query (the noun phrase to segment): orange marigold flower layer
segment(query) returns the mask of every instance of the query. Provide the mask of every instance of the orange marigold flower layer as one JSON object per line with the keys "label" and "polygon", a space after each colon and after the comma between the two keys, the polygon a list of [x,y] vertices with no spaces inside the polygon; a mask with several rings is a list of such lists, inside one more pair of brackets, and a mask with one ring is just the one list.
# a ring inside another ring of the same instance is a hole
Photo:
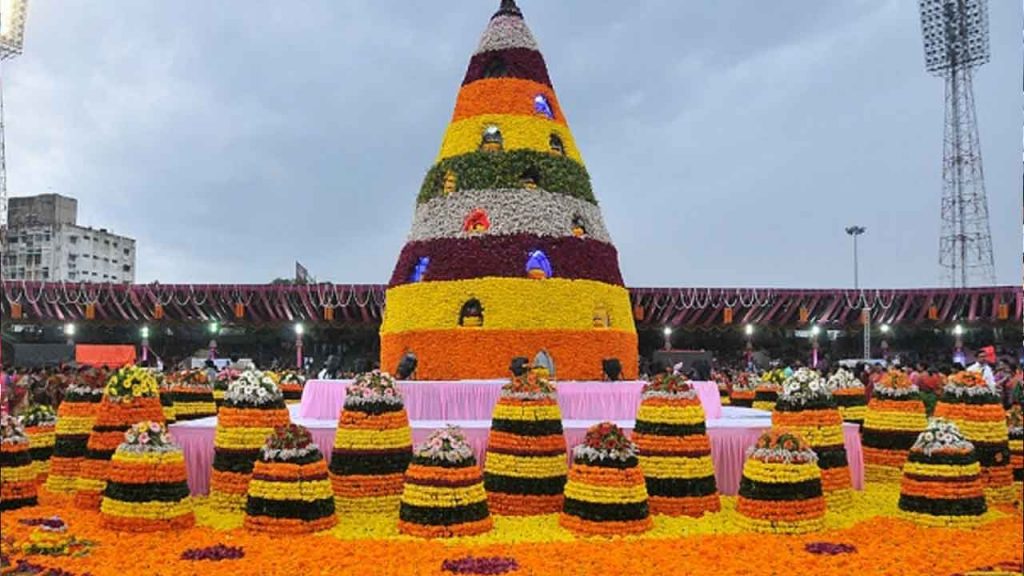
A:
{"label": "orange marigold flower layer", "polygon": [[332,487],[335,495],[340,498],[369,498],[387,496],[400,495],[403,490],[404,475],[400,473],[395,474],[331,476]]}
{"label": "orange marigold flower layer", "polygon": [[983,497],[984,493],[982,486],[977,477],[967,477],[960,481],[946,481],[942,479],[928,480],[919,480],[911,478],[905,475],[901,481],[900,490],[902,494],[932,498],[949,499],[959,499]]}
{"label": "orange marigold flower layer", "polygon": [[649,517],[640,520],[626,521],[613,521],[599,522],[582,519],[573,515],[561,514],[559,518],[559,525],[579,535],[588,536],[618,536],[634,534],[640,534],[649,530],[653,527],[653,520]]}
{"label": "orange marigold flower layer", "polygon": [[107,481],[123,483],[167,483],[187,481],[187,471],[183,462],[175,463],[143,463],[128,461],[111,461],[108,466]]}
{"label": "orange marigold flower layer", "polygon": [[737,499],[737,512],[751,518],[774,521],[793,521],[808,520],[823,517],[826,509],[826,503],[824,497],[817,497],[804,500],[782,501],[752,500],[739,495]]}
{"label": "orange marigold flower layer", "polygon": [[246,515],[244,521],[244,527],[249,530],[266,532],[274,534],[298,534],[311,533],[329,529],[337,524],[337,516],[333,515],[309,521],[290,518],[273,518],[265,516],[254,516]]}
{"label": "orange marigold flower layer", "polygon": [[842,418],[837,409],[820,409],[818,410],[808,410],[796,412],[775,410],[772,414],[772,424],[775,426],[785,427],[800,426],[818,426],[822,427],[831,426],[842,426]]}
{"label": "orange marigold flower layer", "polygon": [[699,497],[674,498],[657,496],[649,496],[648,500],[651,514],[662,514],[672,516],[684,516],[699,517],[708,512],[717,512],[721,510],[721,503],[718,493]]}
{"label": "orange marigold flower layer", "polygon": [[507,432],[490,430],[487,448],[510,449],[521,450],[525,452],[544,452],[558,450],[566,450],[566,442],[564,436],[560,434],[544,436],[525,437]]}
{"label": "orange marigold flower layer", "polygon": [[211,473],[210,485],[211,491],[216,491],[236,495],[240,494],[242,495],[246,494],[248,485],[251,475],[249,474],[221,471],[213,469]]}
{"label": "orange marigold flower layer", "polygon": [[122,532],[158,532],[187,530],[195,525],[194,513],[189,513],[167,519],[151,519],[131,517],[123,517],[104,514],[101,518],[101,525],[106,529]]}
{"label": "orange marigold flower layer", "polygon": [[980,422],[1004,422],[1006,417],[1006,413],[1000,404],[984,404],[978,405],[972,404],[950,403],[939,401],[935,408],[935,416],[953,420],[962,420]]}
{"label": "orange marigold flower layer", "polygon": [[370,414],[356,410],[351,409],[345,410],[343,409],[339,417],[339,428],[374,430],[391,430],[403,428],[409,425],[408,415],[404,407],[400,411],[388,412],[381,414]]}
{"label": "orange marigold flower layer", "polygon": [[868,404],[870,410],[884,412],[894,412],[920,414],[925,414],[926,410],[922,401],[918,399],[898,400],[882,399],[878,397],[873,397]]}
{"label": "orange marigold flower layer", "polygon": [[250,409],[236,408],[224,406],[218,410],[217,425],[227,428],[270,428],[289,425],[290,421],[288,411],[284,409]]}
{"label": "orange marigold flower layer", "polygon": [[642,451],[651,450],[662,452],[670,452],[694,454],[699,453],[710,453],[710,442],[708,437],[702,434],[683,436],[664,436],[638,433],[634,432],[631,437],[633,441]]}
{"label": "orange marigold flower layer", "polygon": [[406,472],[405,481],[416,484],[418,480],[426,481],[428,485],[432,484],[459,483],[475,479],[479,479],[481,473],[479,467],[475,466],[470,466],[462,468],[444,468],[432,466],[427,466],[411,463]]}
{"label": "orange marigold flower layer", "polygon": [[568,472],[568,480],[581,483],[607,487],[630,487],[646,484],[640,467],[636,467],[624,469],[606,468],[573,463]]}
{"label": "orange marigold flower layer", "polygon": [[488,509],[491,513],[508,516],[524,516],[556,513],[562,509],[564,497],[560,494],[552,495],[511,494],[495,492],[487,492]]}

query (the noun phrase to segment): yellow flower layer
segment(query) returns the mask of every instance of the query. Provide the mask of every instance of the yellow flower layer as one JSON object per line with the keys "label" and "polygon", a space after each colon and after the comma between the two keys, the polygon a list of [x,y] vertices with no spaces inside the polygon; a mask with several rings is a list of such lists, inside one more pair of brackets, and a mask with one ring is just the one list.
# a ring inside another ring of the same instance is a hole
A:
{"label": "yellow flower layer", "polygon": [[34,464],[30,463],[23,466],[8,466],[0,467],[0,483],[12,483],[29,481],[33,481],[36,477],[37,473]]}
{"label": "yellow flower layer", "polygon": [[714,474],[712,458],[708,456],[693,458],[671,457],[647,457],[640,455],[638,461],[645,477],[652,478],[703,478]]}
{"label": "yellow flower layer", "polygon": [[633,486],[601,486],[574,481],[568,481],[565,487],[564,492],[565,497],[581,501],[601,504],[602,503],[638,503],[647,500],[648,496],[645,484],[641,483]]}
{"label": "yellow flower layer", "polygon": [[550,151],[550,136],[556,133],[562,140],[566,156],[582,164],[583,162],[571,132],[566,126],[543,117],[495,114],[487,114],[473,117],[451,123],[446,131],[441,149],[435,161],[440,162],[445,159],[479,150],[484,132],[489,125],[496,125],[501,130],[504,151],[526,149],[546,153]]}
{"label": "yellow flower layer", "polygon": [[754,401],[751,406],[753,409],[769,411],[773,411],[775,406],[775,402],[769,401]]}
{"label": "yellow flower layer", "polygon": [[175,408],[177,415],[208,414],[214,414],[216,411],[216,404],[212,401],[208,401],[206,402],[175,402]]}
{"label": "yellow flower layer", "polygon": [[265,444],[267,437],[273,433],[274,429],[269,427],[265,428],[226,428],[219,425],[216,430],[214,443],[215,447],[239,449],[259,449]]}
{"label": "yellow flower layer", "polygon": [[96,417],[62,416],[58,420],[55,429],[56,434],[63,435],[75,435],[90,434]]}
{"label": "yellow flower layer", "polygon": [[1002,421],[996,422],[984,422],[973,420],[966,420],[958,418],[952,418],[951,420],[957,425],[963,435],[970,441],[985,442],[1001,442],[1008,441],[1008,429],[1006,423]]}
{"label": "yellow flower layer", "polygon": [[789,426],[787,429],[800,434],[808,443],[811,447],[832,446],[843,445],[843,434],[841,426],[827,426],[823,427],[815,426]]}
{"label": "yellow flower layer", "polygon": [[74,477],[64,476],[59,476],[51,474],[47,477],[45,486],[48,491],[56,493],[68,493],[74,491],[76,479]]}
{"label": "yellow flower layer", "polygon": [[37,448],[52,447],[55,445],[56,435],[52,427],[49,432],[39,433],[33,434],[29,436],[29,442],[30,448]]}
{"label": "yellow flower layer", "polygon": [[770,521],[751,518],[741,515],[737,515],[736,520],[736,524],[741,527],[744,531],[777,534],[805,534],[824,530],[824,517],[807,520],[795,521]]}
{"label": "yellow flower layer", "polygon": [[534,457],[521,457],[503,454],[488,452],[485,463],[485,470],[490,473],[514,477],[533,478],[545,478],[567,475],[568,466],[565,455]]}
{"label": "yellow flower layer", "polygon": [[189,497],[177,502],[160,502],[156,501],[146,502],[125,502],[104,497],[101,503],[101,512],[112,516],[149,519],[167,519],[183,515],[192,511],[192,503]]}
{"label": "yellow flower layer", "polygon": [[955,516],[933,515],[907,511],[899,510],[897,515],[917,524],[930,527],[941,527],[962,529],[975,527],[983,521],[984,516]]}
{"label": "yellow flower layer", "polygon": [[980,474],[981,470],[980,464],[976,462],[968,465],[928,464],[908,461],[903,465],[903,473],[923,476],[942,477],[955,477],[972,476]]}
{"label": "yellow flower layer", "polygon": [[398,448],[411,446],[412,442],[411,428],[403,427],[398,429],[378,430],[339,428],[336,434],[334,449],[349,450],[375,448],[381,449]]}
{"label": "yellow flower layer", "polygon": [[78,492],[103,492],[106,487],[106,481],[96,479],[77,477],[75,480],[75,485],[74,490]]}
{"label": "yellow flower layer", "polygon": [[743,475],[754,481],[769,483],[792,483],[820,479],[821,473],[816,463],[791,464],[779,463],[768,463],[753,459],[748,459],[744,465]]}
{"label": "yellow flower layer", "polygon": [[558,405],[536,406],[515,406],[496,404],[494,410],[492,418],[499,419],[520,420],[525,421],[548,420],[561,420],[561,413]]}
{"label": "yellow flower layer", "polygon": [[334,494],[329,479],[297,482],[271,482],[253,479],[248,484],[248,496],[262,498],[270,500],[291,500],[309,502],[324,499],[333,498]]}
{"label": "yellow flower layer", "polygon": [[907,431],[924,431],[927,426],[927,420],[924,413],[885,412],[873,410],[867,410],[863,426],[865,429],[884,430]]}
{"label": "yellow flower layer", "polygon": [[466,487],[458,488],[431,486],[425,486],[406,483],[401,498],[401,502],[411,505],[429,507],[450,507],[466,505],[486,501],[487,497],[482,482]]}
{"label": "yellow flower layer", "polygon": [[655,406],[642,404],[638,409],[636,419],[649,422],[658,423],[679,425],[698,424],[705,421],[705,414],[701,405],[692,406],[678,407]]}
{"label": "yellow flower layer", "polygon": [[900,483],[902,476],[901,468],[881,465],[864,464],[865,476],[865,480],[869,483]]}
{"label": "yellow flower layer", "polygon": [[229,493],[211,489],[208,499],[211,508],[223,512],[238,512],[244,510],[246,505],[246,495]]}
{"label": "yellow flower layer", "polygon": [[846,488],[830,491],[825,491],[824,495],[826,502],[828,512],[839,513],[846,514],[853,506],[853,493],[851,489]]}
{"label": "yellow flower layer", "polygon": [[593,330],[593,314],[596,306],[601,303],[609,312],[612,331],[636,332],[626,288],[589,280],[570,280],[558,278],[559,270],[554,270],[555,277],[544,280],[490,277],[478,279],[416,283],[390,288],[387,292],[388,302],[380,334],[457,328],[460,311],[464,303],[472,298],[479,299],[484,309],[484,330],[537,330],[541,329],[574,330]]}
{"label": "yellow flower layer", "polygon": [[336,511],[339,515],[364,514],[396,514],[399,509],[401,496],[397,495],[359,498],[343,498],[335,496],[335,507]]}
{"label": "yellow flower layer", "polygon": [[984,492],[987,500],[993,504],[1009,504],[1014,502],[1016,498],[1015,488],[1012,483],[1010,485],[999,487],[985,487]]}
{"label": "yellow flower layer", "polygon": [[177,451],[172,452],[154,453],[115,452],[112,457],[112,461],[117,462],[126,462],[144,464],[169,464],[184,463],[184,457],[183,452]]}
{"label": "yellow flower layer", "polygon": [[839,407],[839,410],[844,420],[858,420],[862,421],[866,418],[867,406],[855,406],[853,407]]}

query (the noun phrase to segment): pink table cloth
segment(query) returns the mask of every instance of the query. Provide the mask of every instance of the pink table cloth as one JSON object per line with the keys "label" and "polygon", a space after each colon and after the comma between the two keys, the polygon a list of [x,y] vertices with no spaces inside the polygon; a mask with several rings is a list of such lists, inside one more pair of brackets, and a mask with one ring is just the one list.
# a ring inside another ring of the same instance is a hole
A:
{"label": "pink table cloth", "polygon": [[[399,383],[410,420],[489,420],[505,380],[495,381],[404,381]],[[557,383],[559,405],[564,419],[593,419],[626,420],[635,418],[643,382],[632,381],[620,382],[566,382]],[[300,406],[300,417],[308,419],[336,421],[344,404],[345,390],[348,380],[311,380],[305,385]],[[721,402],[717,386],[714,382],[693,382],[709,420],[721,417]]]}

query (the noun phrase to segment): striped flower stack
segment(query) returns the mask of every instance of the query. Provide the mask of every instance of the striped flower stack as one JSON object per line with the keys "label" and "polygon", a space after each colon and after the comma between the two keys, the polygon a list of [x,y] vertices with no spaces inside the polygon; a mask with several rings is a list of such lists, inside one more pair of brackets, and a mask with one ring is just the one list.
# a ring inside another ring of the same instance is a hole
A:
{"label": "striped flower stack", "polygon": [[177,420],[174,399],[171,389],[172,382],[166,378],[164,373],[154,369],[149,370],[157,382],[160,402],[164,416],[164,420],[165,424],[174,424]]}
{"label": "striped flower stack", "polygon": [[826,507],[816,454],[802,437],[789,431],[774,429],[763,434],[749,450],[742,474],[737,502],[738,524],[748,531],[775,534],[801,534],[823,530]]}
{"label": "striped flower stack", "polygon": [[425,442],[416,446],[412,461],[406,472],[399,513],[398,529],[400,533],[427,538],[440,538],[477,535],[490,531],[494,525],[489,513],[481,472],[472,450],[460,428],[451,426],[433,432]]}
{"label": "striped flower stack", "polygon": [[217,373],[213,385],[213,394],[216,407],[219,410],[223,404],[226,393],[231,383],[235,381],[241,376],[242,372],[232,368],[225,368]]}
{"label": "striped flower stack", "polygon": [[844,368],[839,368],[836,372],[829,376],[827,383],[834,397],[843,421],[862,425],[867,411],[867,400],[866,391],[862,383],[849,371]]}
{"label": "striped flower stack", "polygon": [[643,533],[652,528],[646,484],[638,459],[636,447],[613,422],[603,422],[589,428],[582,443],[573,448],[572,461],[565,490],[564,506],[558,524],[577,535],[586,536],[594,535],[613,536]]}
{"label": "striped flower stack", "polygon": [[306,378],[303,374],[294,370],[289,370],[281,373],[279,386],[285,399],[286,404],[296,404],[300,402],[302,397]]}
{"label": "striped flower stack", "polygon": [[981,477],[986,496],[991,504],[1005,504],[1013,502],[1015,494],[1010,458],[1009,435],[1005,412],[1000,395],[995,389],[991,388],[980,373],[971,371],[961,371],[948,378],[935,409],[935,416],[947,419],[955,423],[966,439],[974,445],[981,468]]}
{"label": "striped flower stack", "polygon": [[334,498],[323,454],[315,444],[309,431],[301,426],[290,424],[276,429],[267,439],[254,466],[251,480],[248,485],[244,524],[247,529],[275,534],[297,534],[310,533],[329,529],[337,523]]}
{"label": "striped flower stack", "polygon": [[493,412],[484,469],[484,484],[491,512],[502,515],[528,515],[555,514],[562,510],[564,488],[568,473],[567,450],[555,388],[548,379],[534,371],[528,371],[505,384]]}
{"label": "striped flower stack", "polygon": [[921,433],[909,451],[908,461],[904,464],[898,504],[900,515],[922,525],[955,528],[968,528],[978,524],[987,510],[986,500],[981,474],[982,469],[974,445],[964,437],[958,427],[953,422],[939,418],[931,418],[925,431]]}
{"label": "striped flower stack", "polygon": [[725,371],[714,371],[712,374],[712,380],[716,382],[719,391],[721,406],[731,405],[730,396],[731,376]]}
{"label": "striped flower stack", "polygon": [[205,418],[217,415],[217,406],[214,399],[213,387],[205,370],[199,369],[191,369],[178,372],[167,377],[171,382],[170,393],[174,400],[175,414],[178,421],[185,421]]}
{"label": "striped flower stack", "polygon": [[15,417],[5,414],[0,419],[0,510],[11,510],[34,505],[38,504],[36,474],[30,451],[30,441],[21,425]]}
{"label": "striped flower stack", "polygon": [[344,406],[340,415],[331,458],[330,473],[336,508],[339,513],[384,513],[392,515],[397,513],[403,489],[403,478],[412,457],[412,435],[408,417],[400,391],[394,378],[386,372],[374,371],[358,375],[347,387]]}
{"label": "striped flower stack", "polygon": [[1007,412],[1007,421],[1009,436],[1009,442],[1011,465],[1014,481],[1018,483],[1024,482],[1024,415],[1020,404],[1015,404]]}
{"label": "striped flower stack", "polygon": [[900,481],[902,467],[907,458],[908,452],[920,433],[924,431],[927,425],[926,410],[918,389],[904,372],[897,370],[889,370],[874,387],[868,406],[861,432],[862,437],[865,478],[868,482],[896,483]]}
{"label": "striped flower stack", "polygon": [[753,408],[761,410],[769,411],[773,410],[783,383],[786,378],[785,373],[781,370],[777,370],[766,371],[760,378],[755,388],[754,396],[752,404]]}
{"label": "striped flower stack", "polygon": [[123,440],[111,459],[107,481],[100,507],[102,525],[109,529],[126,532],[148,532],[189,529],[195,522],[184,457],[181,448],[172,442],[165,426],[160,422],[144,421],[133,425],[123,434]]}
{"label": "striped flower stack", "polygon": [[847,513],[853,505],[852,482],[844,441],[843,421],[835,400],[826,381],[814,369],[800,368],[786,380],[772,415],[772,425],[776,428],[791,431],[804,439],[817,456],[817,464],[821,471],[821,485],[829,512]]}
{"label": "striped flower stack", "polygon": [[53,454],[56,441],[56,430],[57,415],[51,406],[40,404],[31,405],[20,417],[21,421],[30,442],[30,450],[36,475],[36,482],[41,485],[46,482],[50,467],[50,460]]}
{"label": "striped flower stack", "polygon": [[99,406],[94,425],[87,444],[87,451],[75,484],[75,505],[84,509],[99,510],[110,466],[110,460],[124,439],[124,434],[134,423],[145,421],[164,422],[164,415],[160,403],[157,381],[148,370],[134,366],[125,366],[110,375],[104,390],[104,396]]}
{"label": "striped flower stack", "polygon": [[756,376],[748,372],[741,372],[732,382],[732,388],[730,394],[730,404],[737,407],[748,408],[752,407],[755,394],[755,389],[759,381]]}
{"label": "striped flower stack", "polygon": [[651,514],[698,517],[708,512],[718,512],[721,508],[713,466],[710,442],[706,432],[705,414],[695,389],[680,375],[660,374],[644,385],[632,438],[637,448],[640,467],[644,476]]}
{"label": "striped flower stack", "polygon": [[103,396],[103,386],[97,387],[83,381],[69,386],[57,411],[54,451],[50,461],[50,470],[44,487],[51,493],[69,495],[74,493],[76,479],[85,456],[90,433],[95,422],[95,416]]}
{"label": "striped flower stack", "polygon": [[210,501],[213,507],[223,512],[241,512],[246,507],[246,495],[253,468],[268,437],[278,428],[290,424],[290,417],[280,391],[271,379],[258,370],[247,370],[231,381],[218,414],[214,442],[214,456],[210,487]]}

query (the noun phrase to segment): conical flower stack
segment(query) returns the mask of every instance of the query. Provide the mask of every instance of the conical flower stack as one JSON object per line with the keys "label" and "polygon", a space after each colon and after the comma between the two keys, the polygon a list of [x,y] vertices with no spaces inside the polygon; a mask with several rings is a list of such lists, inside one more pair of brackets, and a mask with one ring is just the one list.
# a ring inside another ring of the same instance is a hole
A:
{"label": "conical flower stack", "polygon": [[980,372],[963,371],[949,376],[935,409],[935,416],[953,421],[966,438],[974,445],[981,468],[982,483],[989,501],[994,504],[1012,503],[1014,498],[1013,475],[1010,460],[1009,435],[1005,412],[999,394],[988,385]]}
{"label": "conical flower stack", "polygon": [[547,379],[532,370],[521,376],[514,376],[503,388],[493,412],[484,469],[484,483],[491,512],[502,515],[533,515],[558,513],[562,508],[564,488],[568,472],[567,450],[555,388]]}
{"label": "conical flower stack", "polygon": [[328,529],[337,524],[333,494],[324,457],[306,428],[293,424],[276,429],[268,438],[253,469],[252,479],[248,485],[244,524],[247,529],[275,534],[304,534]]}
{"label": "conical flower stack", "polygon": [[181,448],[173,443],[164,424],[145,421],[135,424],[124,433],[124,438],[111,459],[108,478],[100,507],[102,525],[108,529],[126,532],[144,532],[182,530],[192,527],[195,522],[187,479],[186,465]]}
{"label": "conical flower stack", "polygon": [[747,531],[775,534],[801,534],[823,530],[826,506],[821,483],[821,472],[814,452],[802,437],[791,432],[773,429],[761,436],[755,446],[750,448],[744,465],[737,502],[738,524]]}
{"label": "conical flower stack", "polygon": [[300,372],[290,370],[281,373],[280,381],[279,385],[282,391],[286,404],[295,404],[300,402],[301,400],[306,379]]}
{"label": "conical flower stack", "polygon": [[755,394],[755,388],[760,381],[747,372],[741,372],[732,383],[732,389],[730,393],[730,404],[737,407],[748,408],[752,407]]}
{"label": "conical flower stack", "polygon": [[344,407],[340,415],[331,458],[330,473],[337,511],[342,514],[359,513],[379,513],[396,514],[403,489],[403,479],[412,457],[412,435],[408,417],[401,394],[393,377],[386,372],[374,371],[358,375],[347,388]]}
{"label": "conical flower stack", "polygon": [[731,405],[730,395],[731,377],[726,371],[716,371],[712,373],[712,378],[717,384],[720,396],[720,401],[722,406]]}
{"label": "conical flower stack", "polygon": [[1009,443],[1011,463],[1014,481],[1018,483],[1024,482],[1024,416],[1021,405],[1015,403],[1007,413],[1007,422],[1009,434]]}
{"label": "conical flower stack", "polygon": [[977,525],[987,510],[987,506],[982,482],[980,478],[981,469],[975,448],[962,434],[954,423],[940,418],[933,418],[911,448],[907,462],[904,466],[898,507],[903,516],[921,525],[956,528],[967,528]]}
{"label": "conical flower stack", "polygon": [[287,426],[291,421],[280,391],[270,378],[257,370],[247,370],[231,381],[218,414],[214,443],[214,458],[210,486],[210,502],[215,508],[224,512],[240,512],[245,509],[247,488],[252,475],[254,465],[268,437],[279,427]]}
{"label": "conical flower stack", "polygon": [[840,368],[828,378],[828,385],[834,397],[843,420],[847,422],[862,425],[867,411],[867,400],[866,391],[862,383],[849,371],[844,368]]}
{"label": "conical flower stack", "polygon": [[912,384],[908,376],[900,370],[889,370],[876,384],[867,410],[861,432],[862,437],[865,478],[868,482],[882,482],[895,483],[900,481],[902,467],[907,458],[909,449],[915,442],[919,434],[925,430],[927,423],[926,411],[917,386]]}
{"label": "conical flower stack", "polygon": [[785,380],[785,376],[782,370],[773,370],[765,373],[761,376],[756,386],[753,400],[752,407],[759,410],[772,411],[777,400],[782,384]]}
{"label": "conical flower stack", "polygon": [[700,516],[707,512],[718,512],[721,508],[711,455],[710,442],[706,433],[705,414],[696,391],[682,376],[660,374],[644,386],[632,439],[638,450],[639,465],[644,475],[651,513],[675,516]]}
{"label": "conical flower stack", "polygon": [[241,372],[232,368],[226,368],[217,373],[213,386],[213,394],[216,406],[219,411],[224,402],[224,398],[231,383],[235,381],[241,376]]}
{"label": "conical flower stack", "polygon": [[817,463],[821,471],[821,484],[828,508],[831,512],[846,513],[852,506],[852,481],[844,442],[843,421],[827,383],[816,371],[806,368],[800,368],[786,380],[772,415],[773,428],[787,430],[797,434],[804,439],[817,456]]}
{"label": "conical flower stack", "polygon": [[565,490],[564,506],[558,524],[578,535],[585,536],[595,535],[612,536],[643,533],[652,528],[646,485],[643,473],[639,466],[636,447],[613,422],[603,422],[588,429],[583,443],[574,447],[571,465]]}
{"label": "conical flower stack", "polygon": [[69,495],[74,493],[76,480],[86,453],[88,441],[103,394],[103,387],[80,381],[69,386],[57,411],[54,451],[50,461],[50,469],[45,485],[46,490],[53,493]]}
{"label": "conical flower stack", "polygon": [[51,406],[41,404],[37,404],[29,407],[21,416],[21,423],[30,442],[30,450],[36,475],[36,482],[42,485],[47,481],[50,465],[50,460],[53,454],[56,441],[55,429],[58,417]]}
{"label": "conical flower stack", "polygon": [[207,372],[201,369],[194,369],[179,372],[174,375],[170,393],[174,399],[175,415],[178,421],[195,420],[217,415],[217,407],[214,397],[213,385],[209,380]]}
{"label": "conical flower stack", "polygon": [[124,438],[124,433],[135,423],[145,421],[164,422],[164,415],[160,403],[157,381],[149,371],[135,366],[127,366],[118,370],[110,376],[105,387],[103,399],[99,406],[94,425],[87,444],[87,451],[75,485],[75,505],[81,508],[95,510],[99,509],[106,482],[112,456]]}
{"label": "conical flower stack", "polygon": [[36,473],[30,452],[30,441],[17,419],[5,413],[0,420],[0,510],[11,510],[27,506],[34,506],[38,503],[37,492]]}
{"label": "conical flower stack", "polygon": [[476,535],[491,531],[494,522],[489,514],[487,498],[481,473],[472,449],[458,427],[448,427],[434,432],[424,443],[416,446],[413,459],[406,472],[399,513],[398,529],[400,533],[427,538],[439,538]]}
{"label": "conical flower stack", "polygon": [[502,379],[508,359],[547,350],[558,367],[557,377],[567,380],[602,380],[604,360],[618,359],[626,381],[637,377],[638,347],[632,307],[619,268],[618,255],[605,226],[586,169],[556,94],[539,47],[514,0],[504,0],[485,30],[459,89],[455,110],[436,159],[420,190],[409,239],[401,251],[387,290],[387,310],[380,330],[382,366],[395,367],[407,352],[418,357],[417,376],[423,380]]}

